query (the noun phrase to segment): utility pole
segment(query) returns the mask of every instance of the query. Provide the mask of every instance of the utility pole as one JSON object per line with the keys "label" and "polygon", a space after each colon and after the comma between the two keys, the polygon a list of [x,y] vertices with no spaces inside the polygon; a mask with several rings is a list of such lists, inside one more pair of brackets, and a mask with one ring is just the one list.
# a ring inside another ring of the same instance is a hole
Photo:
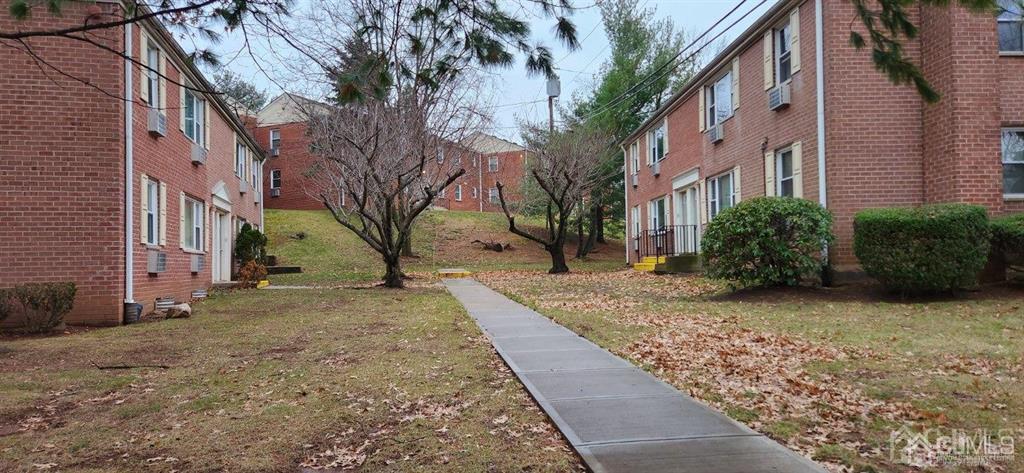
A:
{"label": "utility pole", "polygon": [[548,104],[549,112],[549,132],[553,133],[554,129],[554,99],[560,95],[560,79],[556,76],[549,79],[547,83]]}

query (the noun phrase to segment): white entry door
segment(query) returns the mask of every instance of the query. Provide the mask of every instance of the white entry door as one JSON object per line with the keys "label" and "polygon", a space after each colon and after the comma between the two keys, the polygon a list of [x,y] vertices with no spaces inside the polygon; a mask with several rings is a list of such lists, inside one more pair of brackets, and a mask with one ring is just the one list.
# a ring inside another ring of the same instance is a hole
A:
{"label": "white entry door", "polygon": [[213,241],[212,262],[213,282],[219,282],[230,281],[231,273],[231,227],[229,214],[218,211],[215,211],[213,222],[214,222]]}
{"label": "white entry door", "polygon": [[677,234],[675,235],[677,251],[692,253],[699,251],[700,230],[699,225],[698,191],[695,185],[673,191],[674,209],[673,221]]}

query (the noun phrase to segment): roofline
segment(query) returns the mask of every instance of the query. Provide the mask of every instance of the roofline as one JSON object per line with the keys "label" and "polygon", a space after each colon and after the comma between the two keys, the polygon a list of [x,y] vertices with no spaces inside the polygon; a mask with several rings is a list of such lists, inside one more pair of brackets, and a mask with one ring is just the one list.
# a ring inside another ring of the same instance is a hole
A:
{"label": "roofline", "polygon": [[805,0],[780,0],[745,30],[682,87],[679,91],[674,94],[646,120],[619,143],[620,148],[629,145],[643,134],[650,125],[662,119],[670,113],[698,90],[705,80],[743,50],[751,43],[760,39],[759,33],[775,21],[784,12],[793,6],[802,4]]}
{"label": "roofline", "polygon": [[[175,58],[175,67],[192,82],[197,83],[199,88],[206,91],[214,91],[213,86],[195,66],[187,60],[188,56],[166,28],[154,16],[137,22],[144,24],[147,30],[160,36],[161,45],[173,51]],[[259,156],[261,161],[265,160],[266,156],[262,148],[252,135],[238,116],[219,94],[203,94],[213,102],[237,133],[243,136]],[[136,5],[144,14],[151,13],[149,7],[141,3]]]}

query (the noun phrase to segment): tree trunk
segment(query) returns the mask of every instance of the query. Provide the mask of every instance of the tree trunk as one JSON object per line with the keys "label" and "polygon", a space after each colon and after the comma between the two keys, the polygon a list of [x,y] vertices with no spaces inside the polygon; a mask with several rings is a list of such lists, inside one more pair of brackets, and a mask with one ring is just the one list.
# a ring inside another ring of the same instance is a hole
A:
{"label": "tree trunk", "polygon": [[594,223],[597,228],[596,234],[598,235],[596,239],[597,243],[606,244],[607,242],[605,238],[604,225],[604,207],[599,205],[596,209],[596,218]]}
{"label": "tree trunk", "polygon": [[563,245],[557,244],[553,244],[551,245],[547,245],[546,248],[550,255],[552,260],[552,266],[548,273],[550,274],[568,273],[569,269],[566,262]]}
{"label": "tree trunk", "polygon": [[411,234],[405,239],[402,245],[401,250],[401,256],[411,257],[415,256],[413,252]]}
{"label": "tree trunk", "polygon": [[391,258],[385,256],[384,260],[386,267],[386,273],[384,277],[384,286],[390,288],[403,288],[404,284],[402,276],[400,258],[396,256]]}
{"label": "tree trunk", "polygon": [[577,243],[576,258],[581,258],[586,255],[585,242],[584,224],[583,205],[581,204],[577,219]]}
{"label": "tree trunk", "polygon": [[590,220],[589,228],[591,230],[584,241],[582,234],[582,223],[581,226],[580,243],[577,249],[576,257],[581,258],[587,256],[595,247],[598,235],[598,223],[601,216],[599,212],[600,207],[599,205],[595,205],[590,208],[589,216]]}

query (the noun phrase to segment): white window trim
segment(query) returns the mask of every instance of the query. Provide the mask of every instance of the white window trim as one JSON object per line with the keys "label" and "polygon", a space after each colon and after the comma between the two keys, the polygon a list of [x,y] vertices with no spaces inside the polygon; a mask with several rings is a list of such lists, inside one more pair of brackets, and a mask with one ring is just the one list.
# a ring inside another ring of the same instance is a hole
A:
{"label": "white window trim", "polygon": [[460,202],[463,200],[462,197],[462,186],[461,184],[457,184],[455,190],[455,200]]}
{"label": "white window trim", "polygon": [[795,197],[795,187],[796,185],[795,174],[791,173],[790,177],[784,178],[782,176],[782,157],[784,153],[789,152],[791,161],[791,172],[792,170],[793,161],[792,146],[776,149],[774,162],[775,168],[775,196],[782,196],[782,185],[784,180],[792,181],[794,186],[794,194],[787,197]]}
{"label": "white window trim", "polygon": [[488,189],[488,199],[490,203],[495,204],[500,204],[499,194],[496,186]]}
{"label": "white window trim", "polygon": [[[721,124],[733,117],[735,108],[733,103],[732,90],[732,71],[730,62],[730,68],[709,84],[703,88],[705,95],[705,115],[706,130]],[[717,117],[717,108],[720,101],[717,92],[718,85],[724,82],[729,90],[729,100],[728,115],[723,118],[719,121]]]}
{"label": "white window trim", "polygon": [[778,36],[782,29],[788,29],[791,24],[788,20],[772,29],[773,42],[773,60],[775,84],[777,86],[790,83],[794,74],[792,64],[792,31],[790,31],[788,48],[787,52],[790,59],[790,76],[784,81],[781,80],[781,54],[780,50],[782,46]]}
{"label": "white window trim", "polygon": [[241,180],[245,175],[245,160],[248,153],[244,143],[237,139],[235,149],[235,175]]}
{"label": "white window trim", "polygon": [[[668,226],[669,214],[670,209],[669,206],[668,195],[662,195],[649,201],[648,211],[649,209],[648,221],[649,229],[653,231],[657,231]],[[658,202],[661,202],[664,208],[664,213],[663,217],[666,222],[659,221],[655,224],[655,217],[659,215],[656,211]]]}
{"label": "white window trim", "polygon": [[471,190],[471,195],[474,199],[478,198],[478,188],[474,186]]}
{"label": "white window trim", "polygon": [[[160,103],[160,81],[159,68],[162,51],[151,42],[146,42],[148,51],[146,51],[147,81],[146,85],[148,97],[147,97],[150,107],[161,107],[164,105]],[[156,52],[155,59],[149,53]]]}
{"label": "white window trim", "polygon": [[630,157],[632,169],[631,170],[631,174],[635,175],[639,174],[639,141],[638,141],[631,144],[630,149]]}
{"label": "white window trim", "polygon": [[[193,103],[193,123],[192,132],[195,136],[189,136],[189,132],[186,128],[185,134],[188,139],[193,142],[200,145],[205,145],[204,141],[205,137],[205,128],[207,124],[208,117],[206,117],[205,99],[198,96],[195,92],[185,89],[182,93],[186,94],[185,100],[188,101],[191,96]],[[202,113],[202,123],[196,119],[198,113]]]}
{"label": "white window trim", "polygon": [[[281,139],[280,136],[280,129],[270,129],[269,132],[269,144],[271,149],[279,148]],[[276,135],[277,146],[275,146],[275,133]]]}
{"label": "white window trim", "polygon": [[[205,203],[199,200],[185,195],[185,201],[186,207],[185,211],[190,212],[193,220],[192,224],[192,228],[188,229],[190,237],[193,238],[193,246],[187,246],[187,242],[183,247],[184,250],[191,252],[198,252],[200,253],[206,251],[204,246],[206,233],[205,224]],[[199,234],[196,234],[197,230]]]}
{"label": "white window trim", "polygon": [[[1024,36],[1024,17],[1019,18],[1015,19],[1005,19],[997,17],[997,25],[1000,23],[1019,23],[1022,31],[1022,36]],[[1024,56],[1024,44],[1022,44],[1022,50],[1006,50],[998,49],[999,55],[1004,56]],[[997,48],[999,48],[998,41],[998,31],[997,34]]]}
{"label": "white window trim", "polygon": [[[1000,161],[1001,165],[1008,165],[1006,164],[1024,166],[1024,163],[1013,161],[1006,161],[1004,156],[1002,142],[1002,134],[1006,132],[1017,133],[1024,133],[1024,127],[1003,127],[1000,131]],[[1009,200],[1013,201],[1024,200],[1024,193],[1005,193],[1004,191],[1003,196],[1004,200]]]}
{"label": "white window trim", "polygon": [[[718,194],[719,187],[718,183],[721,178],[725,176],[730,176],[730,208],[736,205],[737,201],[735,177],[735,167],[725,172],[718,174],[707,179],[707,207],[708,220],[715,218],[724,210],[721,205],[722,201],[722,196]],[[714,192],[716,198],[712,199],[712,191]],[[717,205],[717,209],[713,206]]]}
{"label": "white window trim", "polygon": [[[271,169],[270,189],[281,189],[281,169]],[[274,177],[276,173],[276,178]],[[276,180],[276,185],[274,184]]]}
{"label": "white window trim", "polygon": [[[147,227],[147,238],[145,244],[155,246],[159,245],[160,225],[160,182],[150,178],[147,183],[146,191],[147,207],[147,217],[146,221]],[[148,228],[152,220],[152,229]]]}
{"label": "white window trim", "polygon": [[[648,132],[648,165],[662,161],[666,158],[668,151],[668,140],[666,130],[667,127],[664,121],[662,123]],[[660,157],[657,156],[657,138],[660,136],[662,140],[662,153]]]}
{"label": "white window trim", "polygon": [[497,172],[499,164],[497,156],[492,156],[488,157],[488,172]]}

